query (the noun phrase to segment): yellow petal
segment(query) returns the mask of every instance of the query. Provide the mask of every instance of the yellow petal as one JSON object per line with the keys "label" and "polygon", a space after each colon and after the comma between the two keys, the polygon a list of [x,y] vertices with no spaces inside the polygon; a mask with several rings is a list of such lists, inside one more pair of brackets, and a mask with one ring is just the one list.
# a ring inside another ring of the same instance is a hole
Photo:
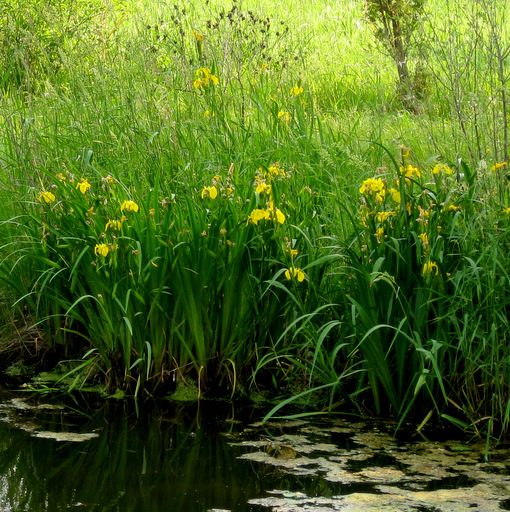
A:
{"label": "yellow petal", "polygon": [[106,257],[108,255],[109,251],[109,247],[105,244],[97,244],[94,249],[96,256]]}

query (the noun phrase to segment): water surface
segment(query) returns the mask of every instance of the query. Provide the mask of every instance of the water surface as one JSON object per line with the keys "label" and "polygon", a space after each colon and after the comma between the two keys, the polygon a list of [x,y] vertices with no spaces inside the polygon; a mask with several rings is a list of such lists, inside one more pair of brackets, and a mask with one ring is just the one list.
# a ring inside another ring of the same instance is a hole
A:
{"label": "water surface", "polygon": [[73,412],[69,407],[57,408],[41,402],[33,408],[26,405],[32,401],[10,398],[0,409],[4,421],[0,421],[0,510],[19,512],[79,510],[88,511],[178,511],[203,512],[214,507],[243,511],[255,510],[247,500],[260,494],[261,488],[258,473],[252,464],[237,459],[236,450],[229,449],[225,434],[238,428],[232,417],[232,409],[230,405],[206,403],[185,405],[132,404],[107,403],[93,410],[76,404]]}
{"label": "water surface", "polygon": [[0,401],[0,510],[14,512],[79,511],[194,512],[225,511],[239,512],[356,511],[446,512],[507,510],[510,497],[510,464],[506,448],[493,449],[486,461],[483,444],[449,440],[427,440],[419,436],[411,436],[405,441],[393,439],[389,425],[336,419],[318,422],[284,421],[260,425],[261,411],[248,407],[235,407],[227,403],[203,401],[189,404],[114,402],[92,403],[86,400],[62,404],[27,395],[6,395]]}

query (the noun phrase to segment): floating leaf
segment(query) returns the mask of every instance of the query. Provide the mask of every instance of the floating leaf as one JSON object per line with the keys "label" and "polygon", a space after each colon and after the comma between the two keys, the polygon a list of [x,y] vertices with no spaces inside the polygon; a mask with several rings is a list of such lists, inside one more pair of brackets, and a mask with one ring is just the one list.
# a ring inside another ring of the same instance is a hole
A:
{"label": "floating leaf", "polygon": [[34,437],[49,439],[54,439],[61,442],[82,442],[87,441],[93,438],[98,437],[98,433],[82,433],[64,432],[42,431],[38,431],[33,434]]}

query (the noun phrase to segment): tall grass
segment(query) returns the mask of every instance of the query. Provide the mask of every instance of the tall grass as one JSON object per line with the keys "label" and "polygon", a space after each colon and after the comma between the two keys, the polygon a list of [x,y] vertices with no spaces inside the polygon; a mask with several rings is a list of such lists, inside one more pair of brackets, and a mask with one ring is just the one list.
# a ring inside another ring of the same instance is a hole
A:
{"label": "tall grass", "polygon": [[[38,0],[8,14],[9,30],[28,45],[2,79],[0,146],[2,197],[1,299],[19,308],[5,322],[30,321],[70,358],[86,357],[80,368],[105,379],[109,389],[122,388],[134,394],[164,392],[187,374],[199,381],[202,390],[252,385],[293,394],[277,410],[300,398],[324,411],[352,409],[363,413],[430,418],[430,411],[481,432],[503,433],[508,429],[507,334],[507,241],[508,206],[505,73],[507,62],[504,11],[483,10],[484,2],[429,3],[428,20],[419,35],[430,53],[409,52],[413,70],[422,66],[420,115],[406,113],[396,93],[393,65],[375,45],[360,2],[292,4],[211,1],[205,6],[159,2],[140,10],[129,4],[83,4],[83,31],[75,24],[79,16],[58,17],[50,10],[37,17]],[[53,17],[66,35],[57,52],[49,25]],[[466,38],[467,24],[476,21],[476,45]],[[18,51],[10,38],[0,59]],[[58,55],[58,71],[45,65]],[[41,66],[26,65],[39,55]],[[443,31],[441,23],[458,19]]]}
{"label": "tall grass", "polygon": [[289,357],[309,375],[310,388],[277,405],[270,415],[297,399],[328,388],[331,392],[326,410],[330,411],[349,403],[378,415],[394,414],[402,422],[410,414],[426,423],[434,412],[459,426],[502,436],[508,429],[508,388],[503,384],[507,376],[508,275],[502,248],[507,246],[508,209],[497,200],[502,178],[497,164],[482,177],[464,166],[464,177],[460,183],[452,168],[442,162],[421,170],[408,162],[408,150],[404,149],[400,166],[395,160],[392,168],[379,169],[379,173],[363,182],[359,189],[360,207],[357,213],[348,212],[352,227],[352,238],[339,237],[340,244],[330,249],[342,255],[342,265],[337,266],[339,292],[335,303],[325,307],[333,319],[309,329],[309,319],[322,311],[310,312],[296,320],[293,330],[300,339],[300,350],[311,344],[315,350],[314,354],[298,363],[294,354],[279,353],[280,358]]}
{"label": "tall grass", "polygon": [[[23,226],[24,235],[3,247],[17,256],[19,265],[29,259],[34,280],[23,297],[55,343],[62,343],[73,353],[81,343],[96,350],[111,388],[145,385],[145,389],[154,389],[167,380],[175,384],[177,372],[184,373],[187,365],[193,365],[204,384],[215,379],[218,372],[228,374],[250,366],[255,346],[267,347],[289,313],[279,302],[286,285],[263,294],[266,282],[289,271],[287,281],[292,282],[299,257],[293,262],[303,230],[288,224],[291,218],[298,223],[305,222],[301,215],[306,213],[306,198],[301,201],[303,212],[282,197],[293,197],[290,174],[278,163],[247,177],[233,165],[224,173],[210,178],[201,189],[190,188],[187,194],[160,195],[158,176],[152,189],[148,190],[140,184],[131,191],[112,175],[78,178],[70,173],[44,176],[44,186],[24,205],[25,213],[15,220]],[[18,269],[10,269],[4,260],[4,277],[14,285]]]}

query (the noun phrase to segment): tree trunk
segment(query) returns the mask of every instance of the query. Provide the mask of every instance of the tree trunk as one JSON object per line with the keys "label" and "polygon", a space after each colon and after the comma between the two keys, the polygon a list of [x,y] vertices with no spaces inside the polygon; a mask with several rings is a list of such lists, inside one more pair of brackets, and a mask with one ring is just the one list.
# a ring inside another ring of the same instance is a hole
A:
{"label": "tree trunk", "polygon": [[416,97],[414,91],[414,87],[412,79],[410,75],[407,63],[407,53],[402,40],[399,21],[394,17],[392,17],[393,47],[393,56],[394,60],[397,65],[399,80],[399,94],[402,100],[404,106],[408,111],[416,114],[419,110]]}

